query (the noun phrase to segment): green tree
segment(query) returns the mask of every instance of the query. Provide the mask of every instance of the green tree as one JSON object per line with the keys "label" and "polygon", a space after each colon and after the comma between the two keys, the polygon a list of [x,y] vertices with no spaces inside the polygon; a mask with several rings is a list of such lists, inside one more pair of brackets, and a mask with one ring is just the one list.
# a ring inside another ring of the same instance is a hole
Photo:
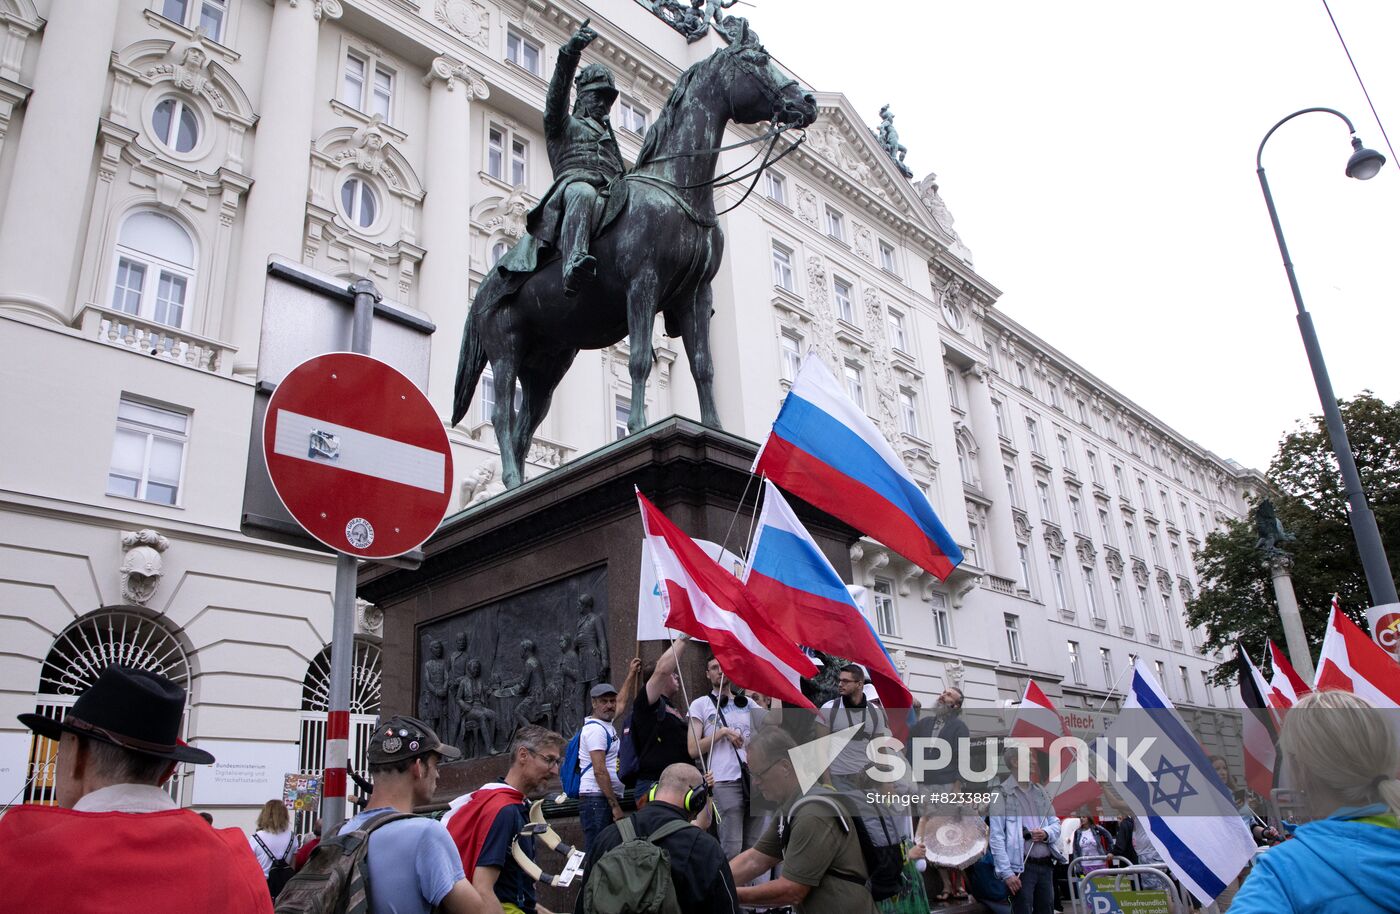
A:
{"label": "green tree", "polygon": [[[1321,646],[1333,592],[1339,594],[1342,608],[1364,628],[1369,593],[1350,527],[1342,483],[1322,416],[1311,416],[1283,438],[1267,473],[1279,521],[1297,539],[1283,546],[1294,558],[1292,576],[1305,631],[1314,657]],[[1187,604],[1187,622],[1207,628],[1203,651],[1227,650],[1239,640],[1257,663],[1261,663],[1269,638],[1282,648],[1285,643],[1268,569],[1255,547],[1258,536],[1251,518],[1228,522],[1210,536],[1195,558],[1201,592]],[[1352,399],[1339,402],[1363,486],[1377,520],[1392,572],[1400,568],[1400,401],[1390,405],[1366,391]],[[1234,668],[1224,663],[1214,675],[1222,683],[1234,680]]]}

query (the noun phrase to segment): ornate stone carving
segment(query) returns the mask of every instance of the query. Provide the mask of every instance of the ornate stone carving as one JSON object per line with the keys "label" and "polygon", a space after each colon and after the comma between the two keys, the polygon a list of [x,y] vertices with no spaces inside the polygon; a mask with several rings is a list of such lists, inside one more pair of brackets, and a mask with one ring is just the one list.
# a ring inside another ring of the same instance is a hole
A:
{"label": "ornate stone carving", "polygon": [[913,582],[926,573],[924,569],[912,563],[906,563],[906,566],[899,576],[898,583],[898,591],[901,596],[908,596],[911,591],[911,586]]}
{"label": "ornate stone carving", "polygon": [[1149,584],[1151,575],[1146,564],[1142,559],[1134,557],[1132,560],[1132,571],[1133,577],[1138,586],[1146,586]]}
{"label": "ornate stone carving", "polygon": [[489,88],[484,79],[480,74],[452,58],[445,56],[440,56],[434,59],[422,81],[424,85],[429,86],[440,81],[449,92],[456,91],[460,83],[468,94],[468,100],[489,98]]}
{"label": "ornate stone carving", "polygon": [[382,637],[383,631],[384,613],[377,605],[365,600],[357,598],[355,614],[355,633],[377,637]]}
{"label": "ornate stone carving", "polygon": [[893,652],[892,659],[897,672],[900,677],[901,681],[907,685],[909,678],[909,664],[907,652],[903,649],[897,649]]}
{"label": "ornate stone carving", "polygon": [[418,704],[418,717],[426,723],[436,732],[445,732],[448,682],[448,669],[442,642],[433,638],[428,644],[428,657],[421,668]]}
{"label": "ornate stone carving", "polygon": [[343,14],[343,8],[341,0],[312,0],[314,11],[314,18],[318,21],[339,19]]}
{"label": "ornate stone carving", "polygon": [[1081,565],[1092,566],[1096,559],[1096,550],[1092,541],[1088,538],[1082,535],[1076,535],[1076,553]]}
{"label": "ornate stone carving", "polygon": [[962,659],[955,658],[944,662],[944,681],[945,687],[953,687],[965,692],[964,685],[966,671]]}
{"label": "ornate stone carving", "polygon": [[873,260],[873,243],[871,231],[868,227],[859,223],[855,223],[853,235],[855,252],[867,261]]}
{"label": "ornate stone carving", "polygon": [[462,485],[462,507],[475,506],[505,491],[505,486],[500,479],[499,460],[490,460],[477,467]]}
{"label": "ornate stone carving", "polygon": [[1025,511],[1018,508],[1013,508],[1013,524],[1015,531],[1016,537],[1021,540],[1029,539],[1032,530],[1032,526]]}
{"label": "ornate stone carving", "polygon": [[1173,587],[1173,579],[1171,574],[1165,568],[1157,568],[1157,582],[1160,589],[1164,594],[1170,593]]}
{"label": "ornate stone carving", "polygon": [[578,670],[578,682],[581,689],[579,708],[589,708],[591,688],[598,683],[608,681],[611,677],[611,665],[608,636],[604,620],[595,610],[594,599],[590,593],[581,593],[576,600],[579,614],[576,629],[576,639]]}
{"label": "ornate stone carving", "polygon": [[169,548],[169,540],[152,529],[143,529],[138,531],[121,533],[121,544],[124,554],[119,571],[121,596],[125,602],[144,605],[154,594],[159,585],[163,572],[162,554]]}
{"label": "ornate stone carving", "polygon": [[[352,163],[356,168],[371,174],[380,174],[384,167],[386,139],[378,114],[370,123],[356,130],[347,146],[334,157],[338,164]],[[395,177],[390,172],[384,172],[384,178],[393,186],[397,186]]]}
{"label": "ornate stone carving", "polygon": [[1124,569],[1124,562],[1118,549],[1112,546],[1104,546],[1105,558],[1105,564],[1111,576],[1116,577],[1121,577]]}
{"label": "ornate stone carving", "polygon": [[434,13],[434,18],[455,33],[485,49],[488,47],[490,24],[490,12],[482,5],[471,0],[437,0]]}
{"label": "ornate stone carving", "polygon": [[483,229],[489,234],[499,231],[512,238],[518,239],[523,236],[526,228],[526,217],[533,204],[526,193],[525,186],[521,185],[513,188],[508,195],[489,197],[474,208],[474,215],[481,221]]}
{"label": "ornate stone carving", "polygon": [[880,110],[881,123],[878,129],[872,131],[881,145],[904,177],[912,178],[913,172],[905,163],[907,148],[900,142],[898,132],[894,126],[894,115],[890,109],[890,105],[886,104]]}
{"label": "ornate stone carving", "polygon": [[808,138],[806,146],[837,166],[859,185],[884,198],[886,193],[878,186],[871,169],[835,123],[820,123],[808,129]]}
{"label": "ornate stone carving", "polygon": [[833,373],[837,373],[838,355],[835,338],[836,320],[831,308],[827,273],[823,259],[815,254],[807,259],[808,297],[816,316],[810,341],[811,348]]}
{"label": "ornate stone carving", "polygon": [[1178,589],[1185,603],[1194,599],[1194,589],[1189,579],[1183,576],[1178,576]]}
{"label": "ornate stone carving", "polygon": [[1056,555],[1062,555],[1064,551],[1066,540],[1058,525],[1045,522],[1041,524],[1044,529],[1043,538],[1051,554]]}
{"label": "ornate stone carving", "polygon": [[898,441],[899,429],[897,410],[898,387],[892,366],[890,345],[886,336],[887,324],[878,291],[872,287],[867,287],[862,294],[866,312],[866,326],[872,342],[871,364],[876,400],[876,423],[887,440],[893,445]]}
{"label": "ornate stone carving", "polygon": [[797,212],[802,220],[813,226],[818,225],[818,203],[815,193],[809,188],[802,185],[797,185]]}

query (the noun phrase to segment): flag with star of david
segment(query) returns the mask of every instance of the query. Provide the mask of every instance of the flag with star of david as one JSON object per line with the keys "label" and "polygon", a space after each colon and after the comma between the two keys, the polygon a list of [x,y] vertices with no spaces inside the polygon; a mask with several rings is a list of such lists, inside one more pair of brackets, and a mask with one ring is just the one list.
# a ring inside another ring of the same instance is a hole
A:
{"label": "flag with star of david", "polygon": [[[1110,785],[1128,806],[1174,876],[1204,905],[1210,904],[1239,873],[1255,854],[1255,844],[1228,787],[1216,775],[1206,752],[1192,734],[1143,660],[1138,659],[1121,712],[1105,734],[1104,759],[1112,770]],[[1138,764],[1126,764],[1131,756]]]}

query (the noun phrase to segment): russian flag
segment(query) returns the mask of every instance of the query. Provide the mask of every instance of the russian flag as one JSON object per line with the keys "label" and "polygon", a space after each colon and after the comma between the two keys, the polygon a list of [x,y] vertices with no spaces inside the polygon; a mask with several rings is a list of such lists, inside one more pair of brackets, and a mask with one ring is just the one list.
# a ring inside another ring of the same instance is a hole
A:
{"label": "russian flag", "polygon": [[745,582],[751,594],[766,608],[774,624],[798,644],[826,651],[862,664],[886,709],[912,707],[912,698],[878,636],[852,598],[846,586],[772,482],[766,480],[763,506],[750,547]]}
{"label": "russian flag", "polygon": [[725,674],[739,685],[782,700],[787,705],[815,708],[799,689],[799,678],[816,676],[816,668],[798,646],[771,623],[742,581],[716,562],[638,491],[638,498],[646,541],[649,546],[667,615],[666,626],[706,641]]}
{"label": "russian flag", "polygon": [[863,410],[849,399],[819,358],[807,357],[755,461],[753,473],[766,475],[782,488],[842,520],[943,580],[963,559],[961,551],[897,455]]}

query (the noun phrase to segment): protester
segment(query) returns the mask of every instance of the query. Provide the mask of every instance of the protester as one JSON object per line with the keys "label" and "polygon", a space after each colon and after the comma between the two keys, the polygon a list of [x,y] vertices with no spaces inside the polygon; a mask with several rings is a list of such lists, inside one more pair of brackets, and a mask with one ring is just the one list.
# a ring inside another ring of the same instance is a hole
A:
{"label": "protester", "polygon": [[[688,824],[654,842],[667,854],[678,905],[682,914],[739,914],[738,898],[728,862],[717,840],[701,828]],[[700,785],[704,782],[698,769],[688,764],[673,764],[665,769],[657,783],[655,797],[629,819],[637,838],[647,839],[672,822],[688,823],[705,805]],[[604,829],[589,850],[575,908],[576,914],[584,914],[589,880],[594,875],[597,861],[624,842],[621,823],[613,823]]]}
{"label": "protester", "polygon": [[150,914],[271,914],[272,906],[264,877],[240,829],[214,829],[192,810],[180,809],[162,787],[180,763],[213,764],[212,754],[183,744],[178,738],[185,706],[185,690],[159,674],[109,665],[77,700],[62,721],[36,714],[19,714],[19,721],[36,734],[58,742],[54,774],[57,806],[20,805],[0,818],[0,860],[6,861],[0,907],[7,911],[37,912],[59,910],[81,914],[140,911]]}
{"label": "protester", "polygon": [[304,867],[311,854],[320,843],[320,834],[322,826],[321,820],[319,816],[313,818],[311,833],[303,837],[293,860],[294,869],[298,871]]}
{"label": "protester", "polygon": [[1014,914],[1052,914],[1054,907],[1054,863],[1065,861],[1059,850],[1060,820],[1055,816],[1050,798],[1037,782],[1038,765],[1034,753],[1024,753],[1027,771],[1020,771],[1022,753],[1009,748],[1003,757],[1010,770],[991,807],[989,844],[994,858],[996,874],[1008,886]]}
{"label": "protester", "polygon": [[249,837],[249,844],[266,878],[271,875],[274,863],[280,864],[279,870],[286,873],[292,866],[295,847],[290,816],[284,802],[278,798],[266,802],[259,812],[254,831]]}
{"label": "protester", "polygon": [[[947,762],[943,767],[926,772],[921,781],[925,794],[932,797],[956,795],[962,791],[960,767],[970,734],[967,725],[960,717],[965,694],[959,688],[949,685],[939,696],[930,714],[920,714],[910,730],[909,750],[911,762],[915,762],[915,753],[920,753],[922,758],[933,759],[935,740],[941,740],[942,757]],[[932,867],[943,886],[933,896],[935,901],[964,900],[968,897],[962,870],[946,867]],[[957,811],[956,804],[932,801],[925,804],[922,812],[927,815],[941,815]]]}
{"label": "protester", "polygon": [[621,802],[623,786],[617,772],[617,765],[620,746],[618,735],[613,723],[617,708],[617,691],[610,683],[599,683],[590,690],[592,714],[584,719],[579,736],[579,817],[584,836],[584,850],[590,849],[598,834],[612,822],[623,817]]}
{"label": "protester", "polygon": [[559,770],[566,741],[557,733],[533,724],[518,729],[509,752],[510,766],[502,782],[491,782],[453,801],[451,811],[443,820],[457,847],[463,867],[482,898],[484,914],[533,914],[537,910],[534,879],[515,860],[511,848],[516,845],[531,862],[536,858],[535,838],[519,834],[529,819],[529,796],[543,790]]}
{"label": "protester", "polygon": [[867,742],[878,737],[889,735],[885,714],[880,707],[868,699],[865,693],[865,671],[860,665],[852,663],[841,667],[838,676],[839,697],[823,704],[817,726],[818,735],[822,736],[857,726],[861,727],[830,765],[829,772],[833,785],[839,789],[860,792],[867,761]]}
{"label": "protester", "polygon": [[[366,857],[369,887],[369,914],[428,914],[437,908],[449,914],[483,914],[481,896],[465,876],[454,842],[442,824],[429,818],[414,816],[384,823],[370,833]],[[366,753],[373,787],[365,808],[341,827],[341,835],[370,826],[379,816],[409,812],[432,801],[439,776],[440,762],[461,757],[457,748],[443,744],[434,730],[421,720],[406,716],[395,716],[375,727]]]}
{"label": "protester", "polygon": [[[754,846],[729,861],[741,904],[760,908],[793,905],[800,914],[874,914],[872,895],[866,886],[867,872],[857,830],[819,797],[835,800],[835,792],[819,784],[803,795],[789,752],[797,745],[784,730],[767,726],[754,736],[748,752],[753,786],[779,808],[768,828]],[[745,885],[755,877],[782,862],[782,874],[760,885]]]}
{"label": "protester", "polygon": [[727,859],[735,856],[758,837],[748,827],[747,765],[745,745],[754,730],[746,696],[736,697],[717,659],[710,657],[705,665],[710,692],[696,698],[689,706],[688,752],[714,777],[713,799],[717,808],[719,840]]}
{"label": "protester", "polygon": [[630,733],[638,764],[632,785],[638,798],[644,796],[656,782],[666,767],[678,763],[690,763],[691,757],[687,747],[689,729],[685,716],[673,706],[673,698],[680,689],[679,660],[686,638],[682,637],[673,643],[644,674],[645,685],[637,691],[632,707]]}
{"label": "protester", "polygon": [[1288,767],[1314,820],[1298,826],[1293,839],[1263,852],[1229,908],[1233,914],[1369,914],[1400,911],[1400,783],[1395,776],[1400,767],[1400,751],[1392,718],[1351,693],[1325,690],[1304,696],[1287,712],[1280,743]]}

